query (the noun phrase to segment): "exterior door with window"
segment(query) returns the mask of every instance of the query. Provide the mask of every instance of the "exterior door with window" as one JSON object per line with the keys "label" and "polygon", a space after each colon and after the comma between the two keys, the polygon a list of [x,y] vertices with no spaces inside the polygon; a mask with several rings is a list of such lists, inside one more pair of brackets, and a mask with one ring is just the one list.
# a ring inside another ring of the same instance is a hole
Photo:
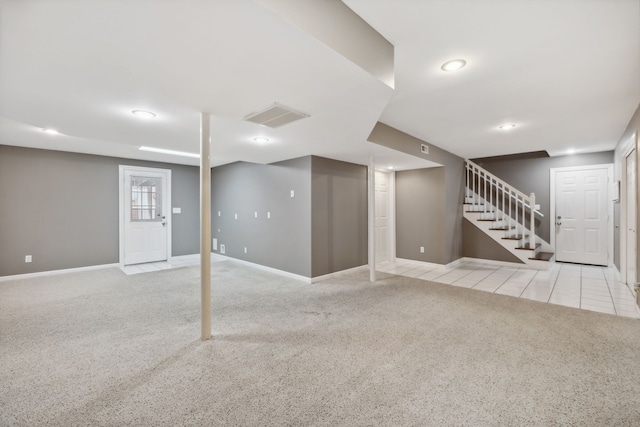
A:
{"label": "exterior door with window", "polygon": [[124,169],[124,196],[123,211],[124,217],[124,264],[128,265],[168,260],[168,223],[167,171],[159,170],[155,171],[138,169]]}
{"label": "exterior door with window", "polygon": [[591,169],[561,170],[555,171],[555,204],[556,260],[583,264],[608,265],[608,237],[609,229],[608,206],[609,201],[608,192],[608,167],[595,167]]}

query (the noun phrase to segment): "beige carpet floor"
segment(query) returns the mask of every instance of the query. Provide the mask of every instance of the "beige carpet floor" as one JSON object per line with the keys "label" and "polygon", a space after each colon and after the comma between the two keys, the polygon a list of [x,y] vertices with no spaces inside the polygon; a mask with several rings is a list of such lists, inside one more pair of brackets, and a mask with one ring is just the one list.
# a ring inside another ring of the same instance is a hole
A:
{"label": "beige carpet floor", "polygon": [[384,274],[374,286],[367,282],[368,272],[358,272],[311,285],[226,262],[213,264],[213,305],[214,339],[208,343],[199,341],[199,269],[191,267],[130,276],[111,269],[0,283],[0,425],[5,426],[402,426],[555,426],[640,426],[640,321]]}

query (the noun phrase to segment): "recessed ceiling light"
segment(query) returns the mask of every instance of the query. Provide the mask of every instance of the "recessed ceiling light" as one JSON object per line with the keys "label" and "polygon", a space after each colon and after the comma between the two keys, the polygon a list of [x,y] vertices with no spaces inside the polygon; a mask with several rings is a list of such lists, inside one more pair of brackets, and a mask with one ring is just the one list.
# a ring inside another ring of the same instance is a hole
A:
{"label": "recessed ceiling light", "polygon": [[573,154],[574,154],[578,151],[576,149],[570,148],[571,149],[567,149],[566,153],[570,155]]}
{"label": "recessed ceiling light", "polygon": [[142,146],[138,148],[141,151],[153,152],[157,153],[173,155],[180,156],[198,158],[200,158],[200,155],[196,153],[192,153],[173,150],[159,148]]}
{"label": "recessed ceiling light", "polygon": [[508,124],[503,124],[499,126],[499,129],[502,130],[508,130],[512,129],[516,127],[516,124],[510,123],[506,123]]}
{"label": "recessed ceiling light", "polygon": [[457,60],[452,60],[444,63],[440,68],[444,71],[454,71],[458,70],[462,68],[466,65],[466,61],[462,59],[455,59]]}
{"label": "recessed ceiling light", "polygon": [[394,166],[388,166],[388,168],[386,169],[393,170],[394,168]]}
{"label": "recessed ceiling light", "polygon": [[156,118],[156,114],[152,112],[143,110],[132,110],[132,114],[139,118],[146,119]]}
{"label": "recessed ceiling light", "polygon": [[60,135],[60,131],[59,133],[57,130],[49,128],[44,128],[43,127],[42,132],[44,132],[51,135]]}
{"label": "recessed ceiling light", "polygon": [[253,140],[258,143],[266,143],[270,141],[269,138],[263,137],[257,137],[253,138]]}

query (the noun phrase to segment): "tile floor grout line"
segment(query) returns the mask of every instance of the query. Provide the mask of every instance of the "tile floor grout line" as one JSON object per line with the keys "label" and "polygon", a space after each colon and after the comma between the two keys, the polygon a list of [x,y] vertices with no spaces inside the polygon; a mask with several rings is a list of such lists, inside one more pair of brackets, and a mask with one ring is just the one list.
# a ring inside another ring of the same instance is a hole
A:
{"label": "tile floor grout line", "polygon": [[523,289],[518,296],[518,298],[521,298],[522,295],[525,291],[530,285],[533,280],[537,275],[539,272],[540,271],[536,271],[536,272],[532,277],[527,284]]}
{"label": "tile floor grout line", "polygon": [[[615,314],[618,315],[618,312],[615,301],[614,302],[613,296],[611,292],[611,289],[609,285],[609,281],[607,278],[606,273],[605,276],[605,281],[607,285],[607,286],[614,310]],[[603,273],[604,275],[604,272]]]}
{"label": "tile floor grout line", "polygon": [[551,296],[552,297],[557,285],[559,276],[563,266],[560,267],[560,271],[558,271],[558,273],[555,277],[554,283],[548,298],[546,303],[550,303]]}
{"label": "tile floor grout line", "polygon": [[[480,271],[477,269],[473,270],[470,270],[468,273],[461,277],[455,280],[454,282],[450,283],[450,285],[453,285],[460,280],[464,278],[477,271]],[[483,264],[478,267],[480,268],[486,265],[487,264]],[[485,278],[481,279],[482,280]]]}
{"label": "tile floor grout line", "polygon": [[579,308],[582,308],[582,267],[580,267],[580,289],[579,304]]}
{"label": "tile floor grout line", "polygon": [[516,272],[520,271],[520,269],[518,267],[513,273],[506,278],[504,282],[499,285],[493,292],[494,293],[496,293],[510,278],[514,276]]}
{"label": "tile floor grout line", "polygon": [[[490,274],[474,285],[469,289],[473,289],[485,279],[491,275],[492,274]],[[515,272],[513,273],[503,280],[503,281],[498,287],[498,288],[502,286]],[[494,271],[494,273],[499,271],[504,267],[500,267]],[[492,291],[492,293],[495,293],[495,291]]]}

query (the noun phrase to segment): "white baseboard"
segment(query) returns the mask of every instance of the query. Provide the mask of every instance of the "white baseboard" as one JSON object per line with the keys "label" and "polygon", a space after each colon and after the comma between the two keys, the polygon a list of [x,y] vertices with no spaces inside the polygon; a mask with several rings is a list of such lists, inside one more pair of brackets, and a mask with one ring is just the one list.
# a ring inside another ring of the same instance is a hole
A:
{"label": "white baseboard", "polygon": [[[196,254],[191,254],[178,256],[174,256],[170,258],[170,261],[177,260],[200,260],[200,254],[198,253],[194,253]],[[224,255],[220,255],[212,252],[211,255],[211,261],[215,262],[230,259]]]}
{"label": "white baseboard", "polygon": [[417,266],[432,268],[442,268],[446,270],[450,270],[455,268],[459,266],[462,261],[459,259],[447,264],[443,264],[433,263],[421,261],[400,258],[396,258],[396,260],[402,262],[416,265]]}
{"label": "white baseboard", "polygon": [[446,264],[439,264],[426,262],[407,259],[397,258],[397,260],[403,262],[431,268],[442,268],[448,271],[456,268],[466,262],[471,262],[487,264],[499,266],[504,266],[518,268],[535,269],[528,265],[523,263],[517,263],[475,258],[467,257],[463,257]]}
{"label": "white baseboard", "polygon": [[615,276],[618,281],[622,281],[622,277],[620,272],[617,267],[616,267],[614,263],[611,267],[614,270]]}
{"label": "white baseboard", "polygon": [[522,268],[534,270],[536,269],[528,265],[523,263],[518,263],[502,261],[493,260],[476,258],[464,257],[457,260],[463,262],[471,262],[480,263],[498,266],[503,266],[517,268]]}
{"label": "white baseboard", "polygon": [[109,264],[81,267],[48,271],[32,273],[21,274],[8,276],[0,276],[0,282],[15,280],[26,279],[47,276],[63,274],[71,273],[94,270],[104,269],[113,267],[117,268],[120,266],[117,262],[113,264]]}
{"label": "white baseboard", "polygon": [[258,264],[243,260],[225,256],[225,255],[214,254],[218,260],[226,260],[234,262],[251,267],[257,269],[280,275],[286,277],[301,281],[305,283],[312,283],[311,278],[296,274],[274,268]]}
{"label": "white baseboard", "polygon": [[328,279],[347,273],[354,272],[366,269],[366,270],[370,269],[368,265],[364,265],[360,266],[335,272],[320,276],[317,276],[310,279],[312,281],[309,283],[314,283],[320,281]]}
{"label": "white baseboard", "polygon": [[368,269],[368,265],[360,266],[327,274],[326,275],[318,276],[311,278],[270,267],[254,263],[247,261],[225,256],[226,255],[213,254],[219,260],[226,260],[234,262],[254,268],[276,274],[304,282],[304,283],[311,284],[319,281],[328,279],[345,273],[354,272],[363,269]]}

